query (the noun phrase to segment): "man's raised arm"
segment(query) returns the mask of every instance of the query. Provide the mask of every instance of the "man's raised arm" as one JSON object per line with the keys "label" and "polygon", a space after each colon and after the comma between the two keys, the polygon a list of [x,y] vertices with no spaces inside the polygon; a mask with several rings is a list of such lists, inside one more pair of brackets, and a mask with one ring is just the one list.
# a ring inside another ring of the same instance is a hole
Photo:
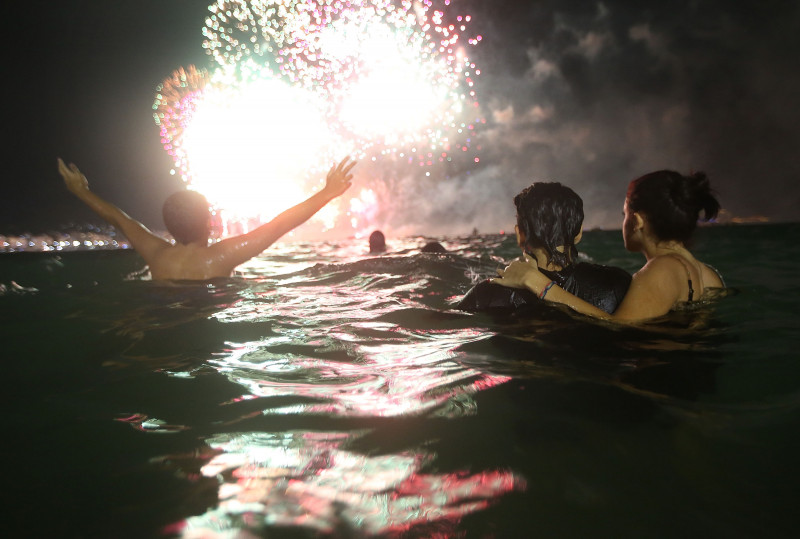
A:
{"label": "man's raised arm", "polygon": [[344,193],[351,185],[352,175],[349,171],[355,166],[356,162],[347,157],[329,170],[324,188],[303,202],[283,212],[269,222],[244,235],[226,239],[211,246],[214,252],[213,256],[215,260],[231,266],[231,270],[240,264],[259,254],[285,234],[305,222],[329,202]]}
{"label": "man's raised arm", "polygon": [[58,169],[64,180],[67,188],[71,192],[88,206],[103,219],[123,233],[137,252],[149,263],[153,256],[160,250],[169,246],[169,242],[153,234],[141,223],[132,218],[114,205],[104,200],[90,191],[87,178],[80,171],[75,164],[66,165],[60,157],[58,163]]}

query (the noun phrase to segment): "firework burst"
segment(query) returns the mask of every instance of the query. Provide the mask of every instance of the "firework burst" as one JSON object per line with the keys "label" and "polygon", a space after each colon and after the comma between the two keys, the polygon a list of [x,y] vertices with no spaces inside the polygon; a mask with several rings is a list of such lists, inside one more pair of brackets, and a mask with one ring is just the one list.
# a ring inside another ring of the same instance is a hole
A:
{"label": "firework burst", "polygon": [[[481,122],[473,80],[479,73],[466,51],[481,38],[462,39],[471,17],[448,14],[450,0],[442,0],[438,9],[432,1],[352,0],[281,0],[217,1],[208,7],[203,45],[215,65],[207,70],[179,70],[160,87],[154,107],[163,143],[184,179],[221,206],[240,214],[265,216],[310,187],[308,174],[318,174],[331,160],[344,154],[388,156],[427,168],[452,160],[454,153],[475,158],[471,137],[475,125]],[[294,186],[270,208],[244,207],[223,194],[235,191],[241,199],[254,200],[253,185],[265,185],[264,175],[273,178],[265,190],[273,200],[276,186]],[[267,148],[275,149],[266,168],[264,159],[247,162],[253,152],[263,157]],[[235,186],[234,175],[247,185]]]}

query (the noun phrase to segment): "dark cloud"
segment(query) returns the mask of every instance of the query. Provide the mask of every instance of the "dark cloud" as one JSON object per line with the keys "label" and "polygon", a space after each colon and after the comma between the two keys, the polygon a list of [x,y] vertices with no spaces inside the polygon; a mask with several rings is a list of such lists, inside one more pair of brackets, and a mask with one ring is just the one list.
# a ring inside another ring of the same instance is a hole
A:
{"label": "dark cloud", "polygon": [[793,67],[800,50],[798,5],[788,2],[744,3],[714,2],[497,2],[471,2],[476,24],[485,37],[473,55],[483,70],[478,87],[488,123],[480,134],[483,164],[500,168],[492,191],[499,196],[512,197],[514,190],[536,179],[553,179],[572,185],[586,199],[589,225],[618,226],[620,208],[628,180],[658,168],[708,171],[725,207],[734,215],[763,214],[777,220],[796,220],[798,167],[792,148],[798,146],[798,108],[795,103],[800,77]]}

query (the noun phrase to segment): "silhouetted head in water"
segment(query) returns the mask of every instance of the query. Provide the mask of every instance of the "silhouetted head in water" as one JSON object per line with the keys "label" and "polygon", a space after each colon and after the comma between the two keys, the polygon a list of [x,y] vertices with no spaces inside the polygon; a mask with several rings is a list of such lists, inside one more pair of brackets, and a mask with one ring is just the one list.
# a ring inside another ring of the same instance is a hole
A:
{"label": "silhouetted head in water", "polygon": [[582,199],[571,189],[556,182],[536,182],[523,190],[513,199],[517,209],[517,228],[520,244],[524,251],[528,252],[539,249],[543,251],[549,260],[537,261],[541,266],[550,262],[563,268],[575,262],[577,258],[576,244],[580,241],[584,216]]}
{"label": "silhouetted head in water", "polygon": [[379,229],[371,233],[369,237],[369,242],[370,252],[373,253],[383,252],[386,250],[385,237],[383,233]]}
{"label": "silhouetted head in water", "polygon": [[174,193],[165,201],[162,209],[163,219],[167,229],[177,242],[183,244],[198,242],[207,242],[210,234],[210,211],[208,202],[203,195],[194,191],[185,190]]}
{"label": "silhouetted head in water", "polygon": [[444,253],[448,250],[440,243],[436,241],[431,241],[426,244],[421,248],[420,252],[427,253]]}
{"label": "silhouetted head in water", "polygon": [[[660,170],[640,177],[630,182],[626,199],[626,215],[637,213],[643,216],[647,221],[650,233],[660,242],[673,240],[686,244],[695,229],[702,209],[706,221],[717,217],[720,206],[711,189],[707,176],[702,171],[685,176],[672,170]],[[624,233],[628,223],[626,218],[623,228]]]}

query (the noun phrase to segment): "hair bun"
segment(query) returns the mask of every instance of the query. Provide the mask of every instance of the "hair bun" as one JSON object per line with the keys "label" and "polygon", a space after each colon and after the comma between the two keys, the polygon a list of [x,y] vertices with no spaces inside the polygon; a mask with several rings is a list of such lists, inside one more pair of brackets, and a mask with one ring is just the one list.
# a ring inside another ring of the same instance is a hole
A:
{"label": "hair bun", "polygon": [[720,205],[710,185],[710,182],[705,172],[698,171],[692,173],[685,177],[687,186],[687,190],[691,201],[698,211],[703,210],[705,220],[710,220],[716,217],[720,209]]}

